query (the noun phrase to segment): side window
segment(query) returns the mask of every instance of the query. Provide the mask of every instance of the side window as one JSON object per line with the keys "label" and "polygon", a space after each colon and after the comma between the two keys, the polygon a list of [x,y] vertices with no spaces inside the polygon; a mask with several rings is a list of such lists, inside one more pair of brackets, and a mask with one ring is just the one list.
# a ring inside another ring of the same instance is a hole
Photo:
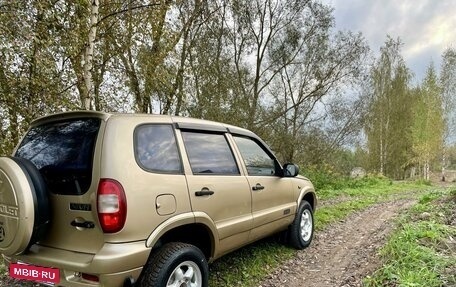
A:
{"label": "side window", "polygon": [[205,133],[184,131],[182,133],[183,139],[188,156],[191,167],[194,174],[207,174],[230,175],[236,175],[240,174],[239,170],[237,166],[232,152],[224,135],[220,134]]}
{"label": "side window", "polygon": [[174,132],[171,125],[163,125],[151,124],[149,125],[142,125],[136,128],[135,133],[135,155],[138,162],[141,167],[149,171],[155,172],[172,173],[182,173],[182,167]]}
{"label": "side window", "polygon": [[258,143],[249,138],[236,136],[234,138],[237,145],[240,151],[245,164],[249,175],[258,175],[262,176],[273,175],[275,174],[275,162]]}

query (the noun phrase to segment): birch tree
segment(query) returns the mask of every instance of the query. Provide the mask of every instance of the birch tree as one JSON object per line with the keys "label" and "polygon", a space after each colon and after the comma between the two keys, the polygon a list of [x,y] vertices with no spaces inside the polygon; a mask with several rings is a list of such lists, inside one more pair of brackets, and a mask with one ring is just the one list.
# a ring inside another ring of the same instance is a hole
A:
{"label": "birch tree", "polygon": [[441,159],[442,172],[440,177],[444,182],[446,177],[445,170],[448,160],[448,156],[447,152],[448,148],[451,144],[456,142],[456,66],[456,50],[449,48],[442,54],[442,62],[440,78],[440,83],[442,95],[443,119],[445,123],[443,141],[443,147]]}
{"label": "birch tree", "polygon": [[381,174],[397,178],[404,178],[409,156],[406,150],[410,150],[411,142],[410,137],[411,113],[413,99],[410,90],[410,83],[411,75],[400,53],[401,42],[388,37],[384,46],[380,49],[381,53],[380,57],[371,69],[369,85],[370,91],[370,103],[368,107],[368,114],[364,128],[367,137],[370,162],[372,168]]}
{"label": "birch tree", "polygon": [[99,13],[99,0],[91,0],[90,19],[89,26],[89,30],[87,42],[84,53],[83,60],[83,75],[85,87],[84,92],[81,96],[81,101],[85,109],[89,110],[94,109],[94,105],[93,101],[95,97],[94,95],[93,74],[92,76],[93,63],[93,59],[97,29]]}
{"label": "birch tree", "polygon": [[449,48],[445,50],[442,56],[442,62],[440,78],[440,83],[442,95],[444,114],[445,119],[449,127],[446,132],[446,140],[454,139],[451,141],[455,141],[456,135],[456,112],[455,114],[456,106],[456,49]]}
{"label": "birch tree", "polygon": [[412,161],[419,165],[419,167],[422,172],[422,176],[425,180],[429,180],[430,170],[430,165],[432,160],[441,154],[443,144],[444,124],[442,109],[442,101],[441,90],[436,72],[432,63],[427,69],[426,76],[421,86],[415,96],[416,98],[413,104],[413,122],[411,127],[413,144],[412,143],[413,156]]}

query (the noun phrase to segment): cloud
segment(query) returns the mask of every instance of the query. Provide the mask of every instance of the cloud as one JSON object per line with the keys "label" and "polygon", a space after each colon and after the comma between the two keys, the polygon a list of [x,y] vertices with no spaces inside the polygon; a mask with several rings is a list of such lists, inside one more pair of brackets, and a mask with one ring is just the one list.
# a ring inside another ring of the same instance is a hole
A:
{"label": "cloud", "polygon": [[368,41],[373,51],[376,55],[386,39],[386,35],[396,38],[400,38],[404,44],[402,54],[408,65],[414,72],[418,80],[424,76],[424,72],[431,61],[435,62],[436,68],[440,66],[441,55],[446,48],[456,45],[456,2],[452,0],[423,0],[419,1],[409,0],[396,1],[390,0],[323,0],[322,2],[335,8],[334,15],[336,19],[336,28],[342,30],[361,31]]}

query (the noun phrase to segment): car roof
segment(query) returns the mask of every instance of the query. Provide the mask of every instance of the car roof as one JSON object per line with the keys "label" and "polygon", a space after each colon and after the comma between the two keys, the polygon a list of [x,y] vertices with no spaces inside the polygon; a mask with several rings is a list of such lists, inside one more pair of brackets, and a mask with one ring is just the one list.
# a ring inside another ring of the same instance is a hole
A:
{"label": "car roof", "polygon": [[129,118],[133,117],[136,118],[140,117],[153,119],[158,122],[161,120],[170,121],[176,124],[176,127],[182,129],[196,129],[201,130],[225,132],[259,138],[258,136],[249,130],[243,128],[228,124],[208,120],[186,117],[156,114],[134,113],[111,113],[96,111],[80,110],[82,111],[74,111],[58,113],[41,117],[35,120],[31,124],[31,126],[35,126],[51,122],[75,118],[88,117],[95,117],[106,121],[110,118]]}

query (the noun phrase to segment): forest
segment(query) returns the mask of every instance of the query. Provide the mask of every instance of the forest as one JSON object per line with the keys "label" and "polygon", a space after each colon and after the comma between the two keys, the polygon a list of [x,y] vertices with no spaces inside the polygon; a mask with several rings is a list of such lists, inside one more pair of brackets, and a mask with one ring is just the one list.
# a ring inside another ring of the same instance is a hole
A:
{"label": "forest", "polygon": [[303,174],[321,173],[347,175],[355,168],[396,179],[417,178],[429,179],[432,171],[442,177],[446,170],[456,169],[455,123],[456,87],[456,49],[449,47],[442,55],[441,67],[437,67],[430,61],[424,79],[417,81],[401,55],[402,41],[386,35],[381,51],[372,51],[363,35],[355,31],[336,31],[332,7],[315,0],[169,0],[159,1],[139,0],[117,1],[95,0],[0,0],[0,155],[11,153],[32,120],[51,113],[83,109],[111,112],[127,112],[178,115],[220,121],[250,129],[266,140],[282,162],[295,162],[301,166]]}

